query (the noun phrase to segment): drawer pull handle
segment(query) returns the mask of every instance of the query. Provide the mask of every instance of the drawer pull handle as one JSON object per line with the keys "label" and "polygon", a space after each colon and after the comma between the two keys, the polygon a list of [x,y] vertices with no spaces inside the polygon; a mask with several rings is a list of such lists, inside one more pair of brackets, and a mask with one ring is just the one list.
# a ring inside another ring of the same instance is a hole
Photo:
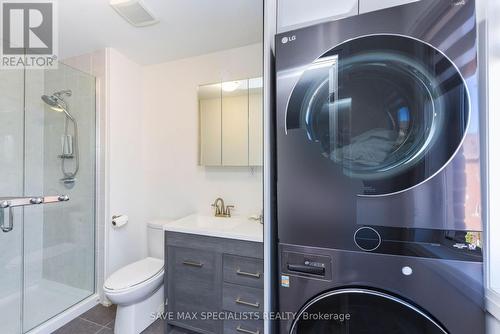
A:
{"label": "drawer pull handle", "polygon": [[247,302],[242,300],[238,297],[235,301],[238,305],[239,304],[256,308],[258,308],[260,307],[260,303],[256,302],[256,303]]}
{"label": "drawer pull handle", "polygon": [[182,264],[189,266],[197,267],[199,268],[203,267],[203,263],[192,261],[187,260],[182,262],[184,263]]}
{"label": "drawer pull handle", "polygon": [[255,273],[251,273],[243,271],[242,271],[239,269],[236,270],[237,275],[245,276],[259,279],[261,276],[260,272]]}
{"label": "drawer pull handle", "polygon": [[259,330],[253,331],[242,328],[241,325],[238,325],[236,329],[236,331],[247,334],[260,334],[260,331]]}

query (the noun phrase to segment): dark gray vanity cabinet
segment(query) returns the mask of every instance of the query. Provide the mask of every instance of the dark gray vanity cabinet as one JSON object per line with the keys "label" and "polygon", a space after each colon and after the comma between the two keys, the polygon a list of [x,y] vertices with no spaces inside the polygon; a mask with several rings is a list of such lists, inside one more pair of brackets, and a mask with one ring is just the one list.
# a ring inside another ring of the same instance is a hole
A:
{"label": "dark gray vanity cabinet", "polygon": [[217,253],[212,251],[205,251],[182,247],[170,247],[167,252],[169,259],[167,269],[168,309],[177,313],[182,313],[186,315],[177,317],[176,322],[189,328],[193,327],[201,330],[205,333],[220,333],[220,326],[217,321],[205,319],[195,318],[189,315],[194,312],[200,314],[213,311],[214,307],[217,307],[220,290],[219,284],[220,280],[220,276],[221,261]]}
{"label": "dark gray vanity cabinet", "polygon": [[263,322],[262,318],[263,306],[263,247],[262,243],[173,232],[166,231],[165,236],[165,287],[166,333],[188,333],[219,334],[236,333],[263,334]]}

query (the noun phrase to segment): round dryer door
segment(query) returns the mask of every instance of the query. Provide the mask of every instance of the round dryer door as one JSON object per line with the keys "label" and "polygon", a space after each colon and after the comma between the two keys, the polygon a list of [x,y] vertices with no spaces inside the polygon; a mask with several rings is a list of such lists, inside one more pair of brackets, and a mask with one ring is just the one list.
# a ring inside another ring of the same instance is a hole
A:
{"label": "round dryer door", "polygon": [[359,195],[380,195],[396,193],[416,186],[438,173],[457,152],[464,138],[469,121],[470,101],[466,84],[457,67],[441,52],[432,46],[413,38],[397,35],[371,35],[347,41],[331,49],[311,64],[304,72],[294,88],[287,105],[286,131],[302,131],[308,140],[320,146],[323,157],[342,169],[347,177],[362,180],[363,188]]}
{"label": "round dryer door", "polygon": [[448,333],[445,329],[423,311],[400,299],[384,293],[363,289],[342,289],[323,294],[310,301],[298,314],[290,330],[290,334],[368,334],[373,333],[396,334],[439,334]]}

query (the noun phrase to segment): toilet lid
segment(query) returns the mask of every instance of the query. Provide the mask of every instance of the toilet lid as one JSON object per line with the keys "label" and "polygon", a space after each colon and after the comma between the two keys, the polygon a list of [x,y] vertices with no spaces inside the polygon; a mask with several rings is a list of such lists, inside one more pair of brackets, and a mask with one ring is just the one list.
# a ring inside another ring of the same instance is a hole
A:
{"label": "toilet lid", "polygon": [[163,270],[163,260],[149,257],[130,264],[116,271],[105,281],[104,287],[111,290],[119,290],[128,288],[139,284],[153,277]]}

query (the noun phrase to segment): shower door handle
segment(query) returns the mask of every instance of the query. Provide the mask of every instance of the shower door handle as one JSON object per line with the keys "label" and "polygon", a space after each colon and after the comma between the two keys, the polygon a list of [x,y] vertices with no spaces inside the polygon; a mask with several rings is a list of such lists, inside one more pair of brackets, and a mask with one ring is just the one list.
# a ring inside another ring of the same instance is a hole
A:
{"label": "shower door handle", "polygon": [[5,202],[1,202],[3,203],[0,203],[0,229],[4,232],[6,233],[12,231],[13,227],[13,214],[12,210],[9,206],[5,206]]}
{"label": "shower door handle", "polygon": [[8,232],[12,231],[13,227],[13,208],[15,207],[36,205],[62,202],[69,201],[69,196],[65,195],[59,195],[55,196],[33,197],[8,197],[0,198],[0,229],[4,232]]}
{"label": "shower door handle", "polygon": [[54,196],[46,196],[24,197],[6,197],[0,198],[0,209],[4,209],[10,207],[26,206],[35,205],[55,203],[69,201],[69,195],[56,195]]}

